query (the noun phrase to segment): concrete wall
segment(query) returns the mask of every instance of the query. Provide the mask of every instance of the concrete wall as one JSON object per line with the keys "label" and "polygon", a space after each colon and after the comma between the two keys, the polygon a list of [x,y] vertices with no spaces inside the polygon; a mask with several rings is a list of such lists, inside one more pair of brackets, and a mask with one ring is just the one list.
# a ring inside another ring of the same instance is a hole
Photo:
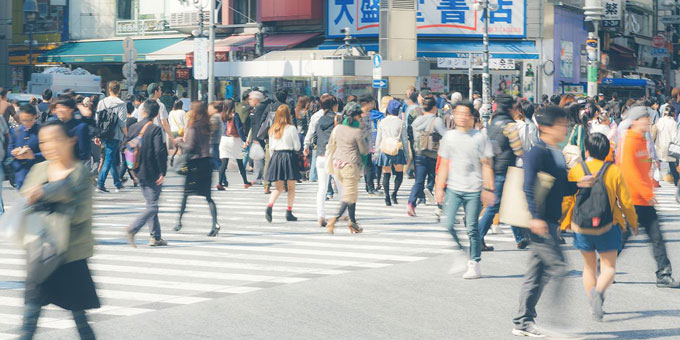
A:
{"label": "concrete wall", "polygon": [[110,38],[114,36],[115,32],[116,2],[109,0],[70,0],[69,23],[70,40],[91,39],[99,39]]}
{"label": "concrete wall", "polygon": [[[573,10],[563,7],[555,7],[554,42],[555,70],[555,74],[553,82],[553,90],[558,91],[561,82],[568,83],[586,82],[588,78],[580,79],[580,53],[581,45],[585,44],[587,36],[587,32],[583,27],[584,18],[583,14]],[[570,42],[573,48],[572,52],[573,68],[572,77],[565,77],[561,76],[562,66],[561,52],[562,42]]]}

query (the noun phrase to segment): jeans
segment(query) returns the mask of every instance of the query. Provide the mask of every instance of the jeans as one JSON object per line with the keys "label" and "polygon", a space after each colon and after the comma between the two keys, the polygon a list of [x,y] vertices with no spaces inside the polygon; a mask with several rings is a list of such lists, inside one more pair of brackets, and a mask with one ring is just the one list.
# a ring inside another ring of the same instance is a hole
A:
{"label": "jeans", "polygon": [[[479,228],[482,242],[485,236],[488,232],[496,214],[498,213],[500,206],[504,184],[506,177],[505,175],[495,175],[495,200],[493,205],[487,206],[479,222]],[[525,231],[517,227],[511,227],[515,240],[518,243],[526,239]]]}
{"label": "jeans", "polygon": [[436,163],[436,159],[424,156],[418,155],[415,158],[415,183],[412,189],[410,194],[408,203],[415,207],[417,204],[417,200],[420,194],[422,193],[425,186],[425,181],[427,176],[432,176],[433,179],[435,175]]}
{"label": "jeans", "polygon": [[[28,340],[32,339],[36,331],[39,317],[41,310],[41,305],[28,304],[25,306],[24,317],[21,332],[20,340]],[[87,340],[94,340],[95,336],[91,327],[89,326],[86,313],[82,311],[72,311],[73,317],[76,324],[80,339]]]}
{"label": "jeans", "polygon": [[638,216],[639,225],[644,228],[650,240],[652,247],[653,255],[657,265],[657,269],[656,274],[658,279],[672,275],[672,267],[666,251],[665,242],[660,227],[657,214],[655,208],[651,206],[634,206]]}
{"label": "jeans", "polygon": [[481,240],[478,227],[477,228],[478,218],[481,208],[480,192],[465,192],[450,190],[447,189],[447,193],[446,197],[444,210],[447,217],[447,224],[448,230],[461,250],[462,246],[454,229],[455,218],[458,210],[462,204],[465,213],[466,227],[470,242],[470,258],[478,263],[481,259]]}
{"label": "jeans", "polygon": [[368,153],[367,160],[364,167],[364,175],[366,187],[366,191],[371,191],[375,190],[375,176],[376,178],[375,166],[372,159],[372,153]]}
{"label": "jeans", "polygon": [[317,161],[317,152],[314,148],[314,150],[312,150],[312,158],[310,164],[310,169],[309,180],[313,182],[318,180],[318,176],[316,167]]}
{"label": "jeans", "polygon": [[146,210],[133,222],[128,233],[135,234],[146,224],[148,224],[151,237],[157,240],[161,239],[161,232],[159,219],[158,217],[159,207],[158,203],[161,192],[162,186],[158,185],[154,182],[140,182],[142,193],[146,201]]}
{"label": "jeans", "polygon": [[326,162],[326,158],[323,156],[317,156],[316,158],[317,160],[315,165],[317,166],[316,170],[318,175],[318,184],[316,201],[317,213],[317,218],[325,218],[325,201],[328,187],[330,183],[330,178],[332,178],[336,183],[339,192],[339,196],[342,197],[342,187],[335,176],[329,176]]}
{"label": "jeans", "polygon": [[[536,306],[545,287],[551,278],[556,281],[555,296],[551,297],[550,303],[552,307],[559,306],[559,297],[565,294],[559,291],[562,281],[567,271],[566,262],[559,244],[559,240],[556,233],[551,233],[545,237],[531,234],[532,245],[530,251],[529,268],[524,277],[524,281],[521,288],[519,306],[517,314],[513,321],[516,329],[525,329],[532,325],[537,315]],[[555,230],[559,227],[555,223],[549,225],[550,230]]]}
{"label": "jeans", "polygon": [[211,152],[213,164],[213,170],[219,170],[220,168],[221,162],[219,156],[219,144],[211,144]]}
{"label": "jeans", "polygon": [[119,157],[120,156],[119,149],[120,141],[116,140],[106,140],[102,142],[104,146],[105,154],[105,158],[103,162],[102,169],[98,176],[98,185],[101,189],[105,186],[105,182],[110,170],[112,175],[114,184],[116,188],[122,187],[122,185],[118,171]]}

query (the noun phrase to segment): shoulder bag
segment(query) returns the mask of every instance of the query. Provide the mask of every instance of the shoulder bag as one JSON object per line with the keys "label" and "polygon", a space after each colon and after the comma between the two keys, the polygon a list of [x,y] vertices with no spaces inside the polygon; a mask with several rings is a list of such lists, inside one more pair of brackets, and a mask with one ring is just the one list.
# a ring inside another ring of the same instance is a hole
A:
{"label": "shoulder bag", "polygon": [[[387,155],[392,156],[396,156],[403,147],[401,140],[402,126],[404,124],[400,124],[397,136],[393,136],[387,137],[382,139],[379,147],[381,152]],[[382,126],[382,121],[381,124]]]}

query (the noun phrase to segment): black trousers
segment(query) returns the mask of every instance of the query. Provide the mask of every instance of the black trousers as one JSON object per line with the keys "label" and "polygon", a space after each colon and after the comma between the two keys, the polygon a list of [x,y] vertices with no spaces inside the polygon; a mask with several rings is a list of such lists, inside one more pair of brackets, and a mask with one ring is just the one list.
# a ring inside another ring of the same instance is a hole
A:
{"label": "black trousers", "polygon": [[657,278],[661,278],[672,275],[672,269],[670,261],[667,255],[665,244],[658,220],[658,216],[654,207],[652,206],[636,206],[635,207],[638,217],[639,226],[645,230],[650,240],[652,247],[652,252],[657,265],[657,270],[656,272]]}

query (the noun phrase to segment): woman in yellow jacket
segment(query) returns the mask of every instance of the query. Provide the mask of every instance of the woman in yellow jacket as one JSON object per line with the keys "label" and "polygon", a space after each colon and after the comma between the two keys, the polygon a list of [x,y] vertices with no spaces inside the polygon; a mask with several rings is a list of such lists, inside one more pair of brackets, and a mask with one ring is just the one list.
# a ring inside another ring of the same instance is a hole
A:
{"label": "woman in yellow jacket", "polygon": [[[622,177],[620,169],[615,164],[610,164],[602,177],[608,194],[613,220],[611,224],[597,228],[582,228],[571,222],[571,214],[565,217],[574,232],[574,246],[581,251],[584,259],[583,282],[586,292],[590,298],[591,312],[597,321],[601,321],[603,316],[602,306],[606,289],[611,285],[614,279],[617,254],[622,246],[622,233],[626,228],[626,220],[636,236],[638,231],[637,215],[629,192]],[[605,163],[605,160],[610,152],[610,144],[606,136],[600,133],[595,133],[588,136],[585,143],[588,159],[586,164],[592,176],[596,176]],[[575,166],[568,174],[569,181],[575,182],[584,177],[584,170],[582,166]],[[596,274],[597,266],[597,253],[601,260],[599,278]]]}

